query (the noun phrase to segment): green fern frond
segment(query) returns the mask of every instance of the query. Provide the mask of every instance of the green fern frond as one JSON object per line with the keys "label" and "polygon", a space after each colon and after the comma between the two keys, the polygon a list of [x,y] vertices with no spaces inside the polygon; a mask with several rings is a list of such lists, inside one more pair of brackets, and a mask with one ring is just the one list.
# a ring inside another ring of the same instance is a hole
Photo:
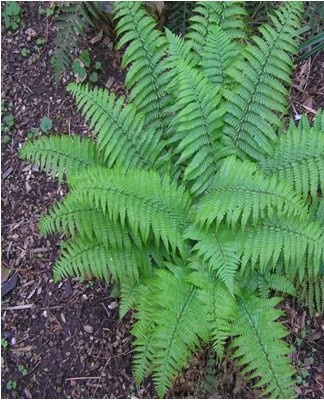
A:
{"label": "green fern frond", "polygon": [[261,217],[265,215],[270,217],[275,214],[290,216],[290,215],[297,216],[304,220],[308,218],[308,209],[306,203],[299,194],[293,191],[285,181],[281,182],[275,177],[268,177],[258,169],[256,164],[249,161],[242,162],[234,157],[228,157],[216,175],[212,186],[209,192],[201,200],[198,204],[198,208],[196,222],[201,225],[206,224],[207,228],[215,221],[217,227],[224,221],[233,228],[239,223],[243,230],[248,223],[256,225]]}
{"label": "green fern frond", "polygon": [[113,248],[122,248],[120,247],[130,248],[133,241],[140,246],[142,244],[134,237],[130,238],[128,231],[119,224],[111,220],[100,210],[94,208],[93,204],[84,200],[76,199],[71,193],[61,202],[56,203],[46,216],[42,217],[40,224],[40,231],[43,235],[48,234],[52,234],[56,232],[62,233],[73,238],[77,236],[85,240],[93,241],[111,246]]}
{"label": "green fern frond", "polygon": [[133,245],[129,247],[114,248],[100,242],[86,240],[76,236],[74,239],[66,243],[62,250],[61,255],[54,267],[54,279],[57,281],[67,276],[79,276],[82,280],[89,276],[93,275],[98,278],[108,282],[111,275],[117,282],[123,281],[130,278],[135,281],[139,279],[139,276],[142,269],[150,269],[151,262],[148,252]]}
{"label": "green fern frond", "polygon": [[190,239],[197,241],[192,250],[196,257],[206,263],[210,272],[214,272],[216,276],[225,284],[229,292],[232,294],[234,293],[234,280],[235,274],[238,269],[240,263],[240,259],[236,251],[236,247],[233,235],[226,228],[217,230],[217,233],[205,232],[196,228],[189,229],[184,237]]}
{"label": "green fern frond", "polygon": [[309,193],[315,197],[319,188],[324,193],[324,136],[323,131],[315,128],[299,129],[291,122],[287,134],[281,134],[275,146],[272,155],[259,164],[267,175],[275,176],[281,181],[291,182],[295,190],[306,197]]}
{"label": "green fern frond", "polygon": [[285,267],[294,266],[293,270],[296,276],[302,281],[305,275],[313,278],[318,275],[320,262],[324,259],[324,231],[323,227],[320,223],[313,221],[300,221],[300,219],[295,217],[280,219],[273,217],[271,219],[260,221],[258,225],[254,228],[250,227],[243,232],[237,234],[240,241],[241,251],[242,256],[241,263],[243,269],[249,261],[252,268],[259,264],[262,272],[270,262],[274,269],[280,257],[282,257]]}
{"label": "green fern frond", "polygon": [[185,35],[188,29],[189,18],[192,14],[192,10],[196,3],[192,1],[173,1],[171,2],[167,2],[168,7],[167,16],[167,20],[166,27],[170,29],[174,33],[181,36]]}
{"label": "green fern frond", "polygon": [[315,197],[313,200],[309,210],[311,218],[316,221],[324,225],[324,198]]}
{"label": "green fern frond", "polygon": [[179,143],[175,149],[174,153],[178,156],[178,164],[186,164],[183,177],[184,181],[192,183],[191,192],[196,195],[200,194],[209,187],[218,168],[220,152],[220,140],[223,111],[218,107],[221,97],[210,84],[208,80],[200,71],[193,68],[183,62],[179,61],[178,80],[178,96],[176,109],[177,113],[172,122],[172,127],[176,132],[171,140],[174,145],[175,142]]}
{"label": "green fern frond", "polygon": [[118,221],[124,226],[126,221],[134,235],[140,235],[144,243],[148,241],[149,235],[153,234],[157,247],[161,239],[167,250],[171,247],[173,254],[178,248],[181,254],[185,254],[185,245],[181,235],[183,229],[188,225],[188,212],[190,201],[189,195],[184,188],[171,181],[168,177],[162,178],[154,171],[136,170],[130,170],[126,173],[120,170],[98,169],[92,169],[75,175],[69,181],[72,191],[71,195],[76,200],[90,202],[99,210],[106,214],[114,221]]}
{"label": "green fern frond", "polygon": [[277,113],[286,113],[286,97],[288,93],[281,82],[290,82],[290,75],[292,64],[289,55],[295,51],[296,45],[293,39],[297,36],[298,19],[301,13],[301,3],[291,3],[285,2],[272,18],[274,27],[265,24],[259,29],[262,37],[253,37],[254,45],[247,46],[243,51],[244,59],[238,59],[227,72],[237,85],[223,93],[228,101],[227,106],[228,111],[224,118],[225,123],[224,132],[224,143],[236,152],[238,157],[244,159],[248,156],[255,160],[261,160],[265,156],[271,154],[273,143],[277,141],[276,128],[281,127],[282,123]]}
{"label": "green fern frond", "polygon": [[41,168],[47,172],[51,172],[52,176],[57,176],[60,183],[63,179],[64,173],[68,176],[82,169],[92,166],[98,166],[102,165],[102,161],[100,157],[94,142],[86,138],[81,139],[77,136],[73,137],[63,135],[59,136],[44,137],[40,138],[36,141],[26,143],[20,151],[20,156],[35,164],[39,164]]}
{"label": "green fern frond", "polygon": [[314,279],[308,279],[301,283],[298,288],[298,294],[301,300],[306,303],[309,310],[311,317],[318,311],[319,315],[324,315],[324,262],[323,260],[321,266],[322,271],[321,276],[319,276]]}
{"label": "green fern frond", "polygon": [[[172,94],[175,93],[174,98],[178,90],[178,80],[179,62],[183,62],[191,67],[197,66],[197,62],[192,51],[192,43],[181,38],[175,35],[166,28],[165,30],[168,43],[168,56],[164,61],[167,67],[167,69],[164,74],[165,76],[165,85],[167,86],[167,90],[171,92]],[[175,98],[173,102],[175,102]]]}
{"label": "green fern frond", "polygon": [[291,366],[287,356],[291,351],[287,343],[282,339],[288,333],[281,324],[274,322],[274,320],[281,316],[282,312],[275,307],[281,299],[276,298],[266,299],[261,299],[254,296],[245,295],[239,302],[238,313],[232,325],[232,334],[236,336],[230,346],[236,348],[233,356],[238,365],[246,365],[243,370],[243,374],[248,374],[249,379],[261,377],[254,387],[262,387],[262,396],[267,396],[273,398],[294,398],[294,393],[292,387],[294,383],[292,377],[295,372]]}
{"label": "green fern frond", "polygon": [[144,117],[132,104],[124,105],[124,97],[122,96],[117,99],[114,93],[109,93],[106,89],[96,88],[90,90],[87,86],[70,83],[68,89],[76,99],[77,105],[87,121],[90,120],[90,126],[98,136],[97,137],[98,147],[106,165],[110,168],[114,166],[122,167],[126,170],[131,167],[146,168],[154,168],[163,149],[164,145],[159,133],[143,129]]}
{"label": "green fern frond", "polygon": [[274,272],[269,268],[261,274],[259,270],[255,270],[252,274],[250,270],[246,272],[242,278],[243,280],[239,283],[245,288],[251,292],[256,293],[261,297],[266,298],[270,297],[271,291],[277,292],[284,294],[288,294],[292,296],[296,296],[296,291],[295,284],[292,279],[291,279],[281,271],[276,271],[279,269],[277,264]]}
{"label": "green fern frond", "polygon": [[[156,385],[158,396],[163,397],[175,377],[185,365],[188,359],[200,342],[208,340],[210,331],[209,327],[205,318],[203,305],[198,299],[196,295],[196,288],[191,284],[184,281],[183,276],[164,270],[158,270],[150,282],[150,288],[147,294],[150,300],[143,303],[143,307],[149,307],[148,312],[154,323],[151,335],[151,340],[154,351],[148,353],[151,360],[145,361],[153,367],[153,379]],[[143,340],[140,336],[135,339],[135,349],[139,352],[143,351]],[[140,368],[136,368],[140,360],[143,364],[142,358],[136,358],[135,361],[135,372]],[[140,329],[134,329],[133,334],[138,335]],[[137,306],[141,309],[142,305]],[[136,322],[135,327],[139,324]]]}
{"label": "green fern frond", "polygon": [[220,361],[223,357],[225,349],[225,343],[232,334],[231,325],[236,317],[237,309],[237,303],[235,298],[224,284],[217,278],[213,272],[204,270],[201,264],[193,262],[190,266],[197,271],[190,273],[188,280],[196,286],[198,287],[197,297],[204,305],[206,307],[205,312],[206,319],[211,331],[211,339],[212,345]]}
{"label": "green fern frond", "polygon": [[145,116],[145,129],[160,130],[163,138],[165,136],[169,118],[167,109],[169,104],[169,98],[165,90],[163,73],[165,70],[161,61],[165,54],[166,46],[166,40],[161,31],[156,28],[156,21],[145,12],[140,2],[116,2],[114,8],[116,13],[115,17],[118,21],[117,26],[117,33],[121,37],[119,41],[119,48],[127,43],[128,46],[123,57],[122,66],[130,65],[125,81],[126,87],[130,90],[129,99],[136,107],[139,112],[143,112]]}
{"label": "green fern frond", "polygon": [[203,50],[208,36],[215,25],[223,30],[231,40],[237,40],[245,39],[243,18],[246,14],[243,4],[240,2],[197,2],[197,4],[193,11],[194,15],[190,20],[191,23],[189,28],[190,32],[186,37],[191,40],[197,56],[199,59],[204,52]]}
{"label": "green fern frond", "polygon": [[226,76],[226,72],[229,67],[237,56],[238,54],[238,50],[236,43],[232,42],[226,32],[222,31],[222,29],[215,25],[216,26],[212,26],[206,38],[206,41],[204,45],[204,52],[202,60],[200,63],[203,69],[204,73],[215,87],[224,86],[228,86],[229,82]]}
{"label": "green fern frond", "polygon": [[321,109],[317,111],[315,118],[313,122],[313,126],[316,130],[324,132],[324,110],[322,109]]}
{"label": "green fern frond", "polygon": [[120,282],[120,297],[119,314],[119,318],[122,319],[127,313],[129,311],[135,307],[140,289],[138,282],[132,279],[124,279],[124,280]]}
{"label": "green fern frond", "polygon": [[58,83],[62,75],[68,68],[71,63],[73,57],[73,53],[78,46],[79,36],[85,32],[86,28],[94,26],[96,21],[104,21],[106,24],[110,22],[99,9],[97,2],[78,1],[74,2],[60,2],[59,13],[56,19],[56,25],[59,31],[55,41],[55,47],[51,62],[54,72],[55,81]]}

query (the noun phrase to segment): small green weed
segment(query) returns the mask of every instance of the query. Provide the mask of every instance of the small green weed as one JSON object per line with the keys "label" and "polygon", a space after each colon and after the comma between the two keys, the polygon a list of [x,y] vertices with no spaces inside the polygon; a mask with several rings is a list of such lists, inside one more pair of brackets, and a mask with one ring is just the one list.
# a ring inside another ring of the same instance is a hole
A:
{"label": "small green weed", "polygon": [[9,380],[6,385],[6,389],[9,390],[15,390],[17,386],[17,381],[15,380]]}
{"label": "small green weed", "polygon": [[22,48],[21,52],[20,52],[23,57],[25,58],[29,56],[30,54],[30,50],[26,48]]}
{"label": "small green weed", "polygon": [[1,126],[2,132],[3,132],[2,141],[5,144],[9,143],[11,139],[11,131],[15,124],[15,120],[13,115],[11,114],[7,114],[3,119],[3,125],[5,126]]}
{"label": "small green weed", "polygon": [[7,339],[2,338],[1,341],[1,347],[5,349],[8,347],[8,343]]}
{"label": "small green weed", "polygon": [[100,61],[96,61],[93,67],[91,67],[91,59],[90,54],[88,50],[82,50],[78,59],[77,57],[72,64],[72,69],[77,79],[77,81],[82,82],[86,79],[90,72],[89,79],[90,82],[95,83],[98,81],[98,72],[102,69],[102,65]]}
{"label": "small green weed", "polygon": [[18,29],[21,21],[20,15],[22,10],[20,6],[17,2],[13,1],[7,1],[6,4],[4,11],[5,27],[10,30],[14,31]]}
{"label": "small green weed", "polygon": [[72,64],[72,70],[74,73],[78,81],[83,82],[86,77],[87,74],[86,71],[84,64],[81,60],[77,58],[74,61]]}
{"label": "small green weed", "polygon": [[49,7],[45,7],[39,6],[38,9],[38,14],[41,16],[52,17],[52,16],[57,14],[58,12],[55,8],[51,6]]}
{"label": "small green weed", "polygon": [[22,365],[18,365],[18,369],[20,373],[24,376],[26,376],[28,373],[27,369]]}
{"label": "small green weed", "polygon": [[52,120],[49,117],[45,116],[44,116],[41,121],[40,126],[41,131],[45,133],[47,133],[52,128],[53,124]]}

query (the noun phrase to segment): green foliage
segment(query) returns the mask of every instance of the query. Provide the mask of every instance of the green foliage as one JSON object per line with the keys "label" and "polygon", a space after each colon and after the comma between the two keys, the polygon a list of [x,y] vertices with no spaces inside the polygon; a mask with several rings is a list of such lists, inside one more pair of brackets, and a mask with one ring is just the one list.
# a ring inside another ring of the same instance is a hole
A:
{"label": "green foliage", "polygon": [[300,62],[316,54],[324,49],[324,2],[322,1],[315,2],[309,1],[307,4],[304,16],[305,25],[301,29],[301,33],[305,38],[300,44],[298,49],[299,51],[299,55],[296,60],[296,62]]}
{"label": "green foliage", "polygon": [[15,1],[7,1],[4,9],[4,13],[5,27],[10,30],[14,31],[18,29],[20,24],[21,18],[21,14],[22,10],[19,4]]}
{"label": "green foliage", "polygon": [[[56,23],[59,30],[56,39],[56,47],[53,55],[51,61],[54,71],[55,82],[58,83],[62,75],[70,66],[74,57],[73,54],[78,45],[78,39],[80,35],[84,33],[87,28],[95,26],[96,21],[103,21],[107,24],[112,24],[107,19],[104,13],[101,12],[100,8],[96,2],[84,1],[78,1],[74,2],[63,2],[60,6],[58,15],[56,18]],[[80,59],[87,67],[87,62],[88,58],[85,52],[81,53]]]}
{"label": "green foliage", "polygon": [[52,129],[53,123],[51,119],[49,117],[45,116],[44,116],[41,121],[40,126],[40,130],[41,128],[42,132],[46,133]]}
{"label": "green foliage", "polygon": [[167,12],[167,18],[166,27],[174,33],[178,35],[183,36],[187,33],[189,24],[189,19],[192,14],[192,10],[195,6],[196,2],[192,1],[174,1],[170,2],[166,2]]}
{"label": "green foliage", "polygon": [[137,312],[132,332],[135,337],[134,369],[137,385],[151,373],[160,397],[165,396],[174,379],[196,348],[210,342],[220,360],[231,342],[234,358],[248,379],[252,379],[266,397],[293,397],[294,373],[289,361],[289,347],[283,339],[288,332],[277,320],[281,315],[274,292],[300,297],[312,311],[323,312],[324,240],[324,203],[321,199],[324,177],[324,112],[319,111],[312,125],[304,116],[296,127],[292,120],[287,128],[281,123],[287,112],[286,99],[292,65],[290,58],[296,51],[295,39],[302,10],[301,3],[283,3],[253,37],[246,41],[246,12],[242,3],[198,2],[194,8],[188,33],[181,39],[169,31],[161,33],[139,2],[116,2],[115,7],[120,46],[127,45],[122,65],[129,67],[126,78],[127,96],[116,97],[115,93],[74,83],[68,87],[79,109],[92,128],[95,138],[81,140],[77,137],[61,136],[42,138],[23,147],[20,155],[67,182],[70,193],[41,219],[41,234],[58,232],[66,238],[54,269],[55,280],[71,275],[85,279],[89,274],[120,285],[121,318],[133,307]]}

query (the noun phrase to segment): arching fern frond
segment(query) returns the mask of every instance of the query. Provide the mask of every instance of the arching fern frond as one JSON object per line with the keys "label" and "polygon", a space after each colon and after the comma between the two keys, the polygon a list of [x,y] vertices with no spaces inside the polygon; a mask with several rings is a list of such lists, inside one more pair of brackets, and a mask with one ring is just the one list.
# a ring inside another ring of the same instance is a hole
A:
{"label": "arching fern frond", "polygon": [[54,178],[57,174],[59,182],[61,182],[65,173],[68,176],[84,168],[91,166],[97,166],[102,165],[102,161],[100,157],[94,142],[86,138],[81,139],[78,136],[72,137],[65,135],[59,136],[43,137],[33,142],[27,142],[20,151],[20,156],[35,164],[39,164],[41,168],[47,172],[51,172]]}
{"label": "arching fern frond", "polygon": [[114,93],[109,93],[106,89],[97,88],[90,90],[88,86],[71,83],[68,88],[75,98],[78,107],[82,112],[86,120],[90,122],[90,126],[98,136],[98,146],[106,165],[110,168],[113,166],[119,166],[126,170],[131,167],[146,168],[154,168],[164,146],[159,133],[143,129],[144,117],[132,104],[124,105],[125,98],[122,96],[117,99]]}
{"label": "arching fern frond", "polygon": [[98,169],[93,169],[74,175],[69,182],[72,189],[71,195],[76,201],[80,200],[90,202],[99,210],[106,214],[114,221],[119,221],[123,226],[126,222],[134,235],[140,235],[145,244],[152,233],[158,247],[161,239],[167,250],[171,247],[172,253],[179,249],[181,254],[185,254],[185,244],[181,237],[182,231],[187,225],[190,200],[188,193],[181,187],[167,177],[163,178],[153,171],[137,170],[130,170],[126,173],[120,170]]}
{"label": "arching fern frond", "polygon": [[191,263],[191,267],[197,271],[190,273],[188,280],[196,286],[198,287],[197,296],[206,308],[205,313],[208,325],[210,326],[211,334],[211,339],[212,345],[220,361],[223,358],[226,340],[232,335],[231,326],[232,323],[236,317],[237,309],[237,303],[235,298],[221,281],[211,271],[207,272],[200,263]]}
{"label": "arching fern frond", "polygon": [[171,139],[172,143],[179,143],[175,149],[175,153],[178,157],[178,163],[186,166],[184,172],[184,181],[192,182],[190,191],[196,195],[200,194],[209,187],[218,168],[219,159],[222,155],[221,150],[220,140],[223,111],[218,107],[221,97],[211,85],[206,77],[198,70],[191,67],[180,61],[178,63],[178,99],[176,109],[177,113],[172,122],[172,127],[176,132]]}
{"label": "arching fern frond", "polygon": [[[142,365],[146,365],[146,370],[153,369],[153,377],[159,397],[163,397],[173,380],[186,363],[189,357],[200,343],[208,340],[210,331],[204,312],[205,308],[196,295],[197,290],[194,285],[184,281],[183,276],[164,270],[158,270],[155,275],[150,281],[150,285],[143,299],[138,308],[141,313],[148,313],[149,318],[141,318],[141,322],[136,322],[132,332],[136,337],[134,345],[136,350],[140,353],[135,359],[135,372],[144,370]],[[145,323],[150,333],[143,332],[143,323],[149,319],[153,323],[150,330],[149,322]],[[147,356],[145,360],[140,355],[144,350]],[[147,349],[148,340],[154,350]],[[145,336],[146,343],[141,336],[142,331]]]}
{"label": "arching fern frond", "polygon": [[130,90],[129,99],[136,107],[139,112],[143,112],[145,116],[145,129],[161,130],[162,137],[166,134],[169,118],[167,109],[169,104],[169,98],[165,90],[163,74],[165,70],[161,61],[164,56],[166,47],[166,41],[161,31],[156,28],[156,21],[145,12],[140,2],[115,2],[114,9],[116,13],[115,17],[118,21],[116,29],[119,36],[121,36],[119,43],[119,48],[127,43],[128,46],[123,57],[122,66],[124,67],[130,65],[126,78],[126,87]]}
{"label": "arching fern frond", "polygon": [[282,339],[288,333],[281,324],[274,322],[277,318],[281,316],[282,312],[274,307],[279,303],[280,299],[274,297],[270,299],[261,299],[255,296],[245,294],[239,302],[238,311],[237,315],[232,325],[232,334],[236,336],[230,346],[235,349],[233,356],[238,365],[244,365],[243,374],[247,374],[250,379],[261,377],[254,387],[266,387],[262,391],[262,395],[272,398],[294,398],[294,393],[292,387],[294,383],[293,376],[295,372],[291,366],[289,358],[287,356],[291,351],[287,343]]}
{"label": "arching fern frond", "polygon": [[215,25],[221,28],[231,40],[239,40],[245,38],[243,16],[245,16],[246,12],[242,3],[240,2],[202,2],[198,2],[193,12],[194,16],[190,18],[190,33],[186,35],[188,39],[192,40],[197,57],[200,59],[204,51],[203,51],[208,35]]}
{"label": "arching fern frond", "polygon": [[176,34],[181,36],[185,35],[188,29],[189,18],[192,14],[192,10],[195,5],[195,1],[173,1],[171,2],[166,2],[168,7],[167,12],[167,18],[166,27]]}
{"label": "arching fern frond", "polygon": [[108,245],[94,240],[90,241],[76,236],[74,239],[66,243],[62,250],[61,254],[54,267],[54,279],[57,281],[67,276],[78,276],[82,279],[93,275],[98,278],[108,282],[110,275],[118,282],[131,278],[133,280],[138,280],[141,270],[146,270],[151,268],[151,260],[147,251],[139,248],[133,244],[128,247],[113,248]]}
{"label": "arching fern frond", "polygon": [[131,238],[127,230],[119,224],[112,220],[100,210],[93,207],[93,204],[85,199],[76,199],[72,192],[63,201],[56,203],[46,216],[42,217],[40,224],[40,232],[43,234],[52,234],[56,232],[62,233],[73,238],[77,236],[85,240],[93,241],[108,245],[113,248],[131,248],[133,240],[137,245],[141,244],[135,236]]}
{"label": "arching fern frond", "polygon": [[324,255],[324,230],[322,225],[314,221],[302,221],[298,218],[280,219],[273,217],[269,220],[260,221],[257,227],[247,229],[239,234],[242,255],[241,264],[243,268],[249,263],[252,268],[259,264],[262,272],[267,266],[269,262],[274,269],[280,257],[282,257],[285,267],[289,272],[289,266],[293,266],[294,275],[302,281],[305,275],[313,278],[317,276],[319,272],[319,267]]}
{"label": "arching fern frond", "polygon": [[215,87],[224,86],[228,86],[229,82],[226,76],[226,71],[237,56],[238,54],[238,49],[236,43],[232,42],[226,32],[221,29],[218,25],[213,25],[208,33],[204,47],[204,51],[202,59],[200,63],[203,69],[204,73]]}
{"label": "arching fern frond", "polygon": [[207,264],[210,272],[214,272],[216,277],[225,284],[229,292],[232,294],[234,293],[234,278],[239,266],[240,260],[239,256],[236,251],[236,247],[233,235],[226,228],[217,230],[217,233],[205,232],[200,229],[190,228],[184,236],[187,238],[197,241],[192,250],[195,255],[194,258],[198,257],[202,262]]}
{"label": "arching fern frond", "polygon": [[319,188],[324,194],[324,136],[323,131],[315,128],[301,129],[297,129],[295,125],[291,122],[287,134],[280,134],[278,141],[274,147],[273,152],[268,158],[259,164],[267,175],[275,176],[281,181],[291,182],[295,190],[306,197],[309,193],[315,197]]}
{"label": "arching fern frond", "polygon": [[243,52],[245,59],[238,59],[227,72],[237,85],[230,90],[226,90],[224,94],[228,101],[227,107],[228,111],[224,118],[225,123],[224,130],[224,143],[235,151],[238,157],[243,159],[249,157],[255,160],[261,160],[266,156],[271,154],[272,146],[276,141],[276,129],[282,125],[281,120],[276,113],[286,113],[286,99],[287,91],[281,82],[290,82],[290,75],[292,64],[289,55],[296,51],[296,44],[293,39],[297,36],[298,19],[301,13],[301,3],[291,3],[285,2],[272,18],[274,27],[265,24],[259,29],[262,37],[253,37],[254,44],[246,47]]}
{"label": "arching fern frond", "polygon": [[268,177],[259,170],[256,164],[249,161],[242,162],[234,157],[227,157],[216,176],[210,190],[199,202],[196,222],[202,225],[204,224],[208,227],[215,221],[217,227],[224,221],[233,228],[238,224],[243,228],[250,223],[256,225],[262,216],[267,215],[270,217],[275,214],[288,216],[293,215],[298,217],[304,220],[308,218],[308,209],[306,203],[300,195],[290,188],[286,181],[281,182],[275,177]]}
{"label": "arching fern frond", "polygon": [[324,312],[324,260],[321,265],[321,275],[313,279],[307,279],[301,282],[297,290],[298,294],[301,300],[306,304],[309,309],[310,315],[314,315],[316,311],[322,316]]}

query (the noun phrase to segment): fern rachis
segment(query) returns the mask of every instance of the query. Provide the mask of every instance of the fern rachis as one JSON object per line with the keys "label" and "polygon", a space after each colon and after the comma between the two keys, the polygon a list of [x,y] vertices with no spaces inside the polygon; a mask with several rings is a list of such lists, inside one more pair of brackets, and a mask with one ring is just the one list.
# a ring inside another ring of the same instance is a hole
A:
{"label": "fern rachis", "polygon": [[[286,83],[290,82],[291,61],[286,53],[292,53],[301,9],[300,3],[283,3],[272,18],[247,45],[241,40],[246,37],[243,17],[245,13],[243,3],[197,3],[187,33],[181,40],[169,31],[160,32],[139,3],[116,3],[117,32],[122,36],[120,43],[127,46],[123,64],[129,66],[126,81],[129,96],[119,98],[105,90],[73,84],[68,88],[94,131],[94,138],[90,140],[47,138],[24,146],[21,155],[33,162],[40,162],[44,169],[67,179],[70,194],[41,220],[42,233],[58,231],[68,238],[55,267],[55,277],[59,279],[67,275],[85,275],[91,271],[100,279],[114,279],[121,287],[121,317],[131,308],[136,309],[136,321],[132,331],[135,337],[134,371],[137,385],[151,373],[160,397],[165,395],[173,380],[197,347],[210,342],[221,359],[231,340],[236,363],[245,367],[243,371],[261,387],[264,395],[276,397],[292,397],[293,371],[289,364],[288,347],[283,339],[287,332],[277,320],[281,314],[277,309],[278,297],[271,297],[272,290],[293,296],[300,292],[312,311],[316,308],[323,312],[323,265],[324,253],[323,202],[317,194],[323,190],[324,153],[323,112],[319,111],[312,127],[304,118],[296,128],[293,123],[285,130],[279,115],[286,112]],[[219,74],[211,68],[211,60],[218,59],[220,66]],[[216,49],[213,35],[219,35],[221,47]],[[75,144],[80,150],[80,155],[75,155]]]}

